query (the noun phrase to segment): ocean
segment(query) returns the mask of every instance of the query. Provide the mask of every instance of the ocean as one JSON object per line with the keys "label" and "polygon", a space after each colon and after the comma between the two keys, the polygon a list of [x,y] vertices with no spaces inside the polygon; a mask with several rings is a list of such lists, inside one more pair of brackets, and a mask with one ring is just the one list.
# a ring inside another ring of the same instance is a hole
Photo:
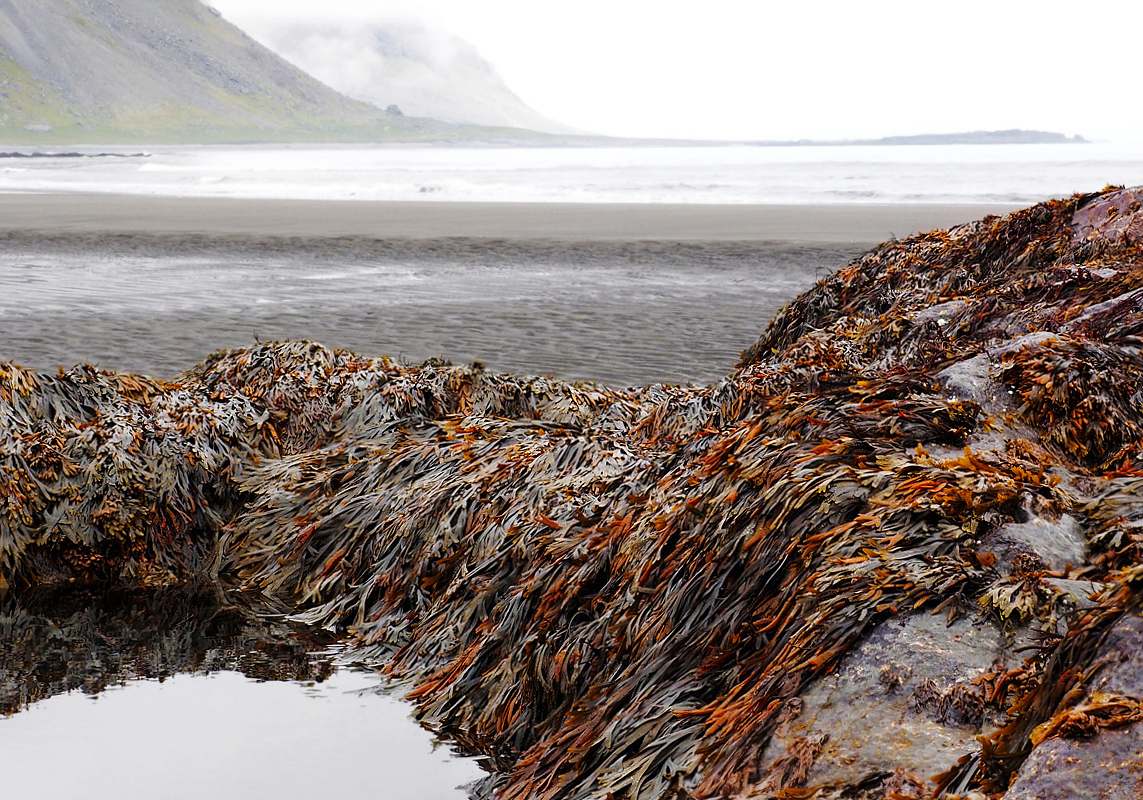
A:
{"label": "ocean", "polygon": [[883,203],[1029,204],[1079,191],[1095,191],[1109,184],[1143,184],[1143,144],[1088,143],[1084,144],[913,146],[726,146],[577,148],[430,147],[346,145],[342,146],[234,146],[96,147],[40,149],[41,155],[67,151],[88,157],[0,158],[0,192],[52,192],[119,193],[161,196],[434,201],[739,204]]}

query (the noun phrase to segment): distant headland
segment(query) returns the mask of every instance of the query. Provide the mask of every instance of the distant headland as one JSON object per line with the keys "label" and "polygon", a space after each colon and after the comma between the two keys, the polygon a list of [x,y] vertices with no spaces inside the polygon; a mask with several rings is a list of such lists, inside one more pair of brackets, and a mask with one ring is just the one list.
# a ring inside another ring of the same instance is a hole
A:
{"label": "distant headland", "polygon": [[1078,134],[1069,137],[1062,133],[1019,129],[988,131],[981,130],[968,132],[927,134],[883,137],[875,139],[814,142],[799,142],[796,144],[838,145],[982,145],[1005,144],[1085,144],[1090,142]]}
{"label": "distant headland", "polygon": [[[1063,133],[1020,129],[982,130],[965,132],[901,135],[863,139],[818,139],[772,140],[707,141],[691,140],[614,140],[638,144],[700,145],[704,146],[719,145],[770,147],[812,147],[932,145],[1089,144],[1089,140],[1078,134],[1069,137]],[[600,137],[575,137],[581,140]]]}

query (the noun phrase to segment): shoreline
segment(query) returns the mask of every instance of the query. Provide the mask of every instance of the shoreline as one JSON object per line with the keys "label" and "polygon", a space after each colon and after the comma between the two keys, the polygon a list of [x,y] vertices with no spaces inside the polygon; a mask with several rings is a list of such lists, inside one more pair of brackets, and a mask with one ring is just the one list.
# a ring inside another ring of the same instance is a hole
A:
{"label": "shoreline", "polygon": [[0,233],[198,235],[276,237],[364,237],[378,239],[479,238],[574,241],[733,241],[869,245],[1016,210],[1020,206],[927,204],[747,205],[572,203],[504,203],[433,201],[378,201],[160,197],[107,194],[0,194]]}

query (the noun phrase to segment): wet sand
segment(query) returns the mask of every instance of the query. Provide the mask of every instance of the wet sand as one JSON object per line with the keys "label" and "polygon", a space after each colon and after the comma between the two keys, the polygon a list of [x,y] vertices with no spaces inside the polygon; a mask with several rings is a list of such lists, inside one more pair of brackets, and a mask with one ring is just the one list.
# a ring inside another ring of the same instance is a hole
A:
{"label": "wet sand", "polygon": [[296,236],[366,236],[376,238],[484,237],[602,241],[646,240],[667,241],[774,241],[872,245],[891,238],[954,225],[992,213],[1008,213],[1018,206],[845,204],[831,205],[705,205],[570,203],[506,203],[259,200],[223,198],[187,198],[70,194],[0,194],[0,231],[44,231],[82,233],[146,233]]}
{"label": "wet sand", "polygon": [[47,370],[82,362],[169,378],[216,350],[271,340],[303,338],[368,354],[399,356],[414,363],[436,355],[458,362],[480,360],[493,369],[619,384],[711,382],[724,376],[784,303],[879,241],[1010,210],[976,206],[677,206],[324,202],[63,195],[0,195],[0,358]]}

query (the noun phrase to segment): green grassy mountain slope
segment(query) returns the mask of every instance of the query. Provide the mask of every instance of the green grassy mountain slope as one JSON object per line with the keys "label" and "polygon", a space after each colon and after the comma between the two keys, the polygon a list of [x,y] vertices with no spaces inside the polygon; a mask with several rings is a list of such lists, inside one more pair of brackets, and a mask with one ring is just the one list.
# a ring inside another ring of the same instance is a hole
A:
{"label": "green grassy mountain slope", "polygon": [[318,141],[411,140],[453,138],[463,132],[442,123],[395,115],[339,94],[259,44],[199,0],[0,0],[0,141],[8,143]]}

